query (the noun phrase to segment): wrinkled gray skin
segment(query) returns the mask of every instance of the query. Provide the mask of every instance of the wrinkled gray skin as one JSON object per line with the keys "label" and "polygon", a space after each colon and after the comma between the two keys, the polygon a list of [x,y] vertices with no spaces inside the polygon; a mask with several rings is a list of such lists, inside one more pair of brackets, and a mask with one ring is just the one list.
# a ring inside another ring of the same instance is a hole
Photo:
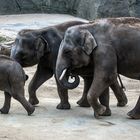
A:
{"label": "wrinkled gray skin", "polygon": [[35,108],[25,99],[24,94],[24,88],[25,82],[27,78],[27,77],[24,72],[21,66],[16,62],[8,57],[9,56],[0,55],[0,90],[4,91],[5,99],[3,107],[0,110],[1,113],[6,114],[9,112],[11,101],[11,97],[12,97],[21,103],[26,110],[28,114],[29,115],[30,115],[34,112]]}
{"label": "wrinkled gray skin", "polygon": [[[106,107],[100,104],[98,100],[99,97],[104,94],[104,90],[116,82],[117,73],[121,74],[130,78],[140,80],[140,54],[139,56],[140,48],[140,19],[132,18],[114,18],[110,19],[105,19],[97,20],[93,23],[85,25],[75,26],[67,29],[65,34],[64,39],[61,43],[58,55],[56,66],[56,75],[58,82],[66,88],[71,88],[69,89],[75,88],[78,84],[78,76],[73,83],[69,83],[66,78],[70,75],[71,72],[78,68],[82,70],[82,68],[87,66],[91,63],[94,67],[90,67],[94,73],[93,79],[92,83],[88,92],[88,100],[90,104],[94,110],[94,115],[97,119],[101,115],[103,115],[106,110]],[[128,113],[129,116],[136,119],[140,119],[140,98],[134,109]],[[66,73],[62,75],[65,68]]]}
{"label": "wrinkled gray skin", "polygon": [[[55,71],[56,60],[60,44],[63,38],[65,32],[68,27],[75,25],[83,24],[83,22],[75,21],[71,22],[68,22],[58,25],[50,27],[37,30],[23,30],[19,32],[15,41],[15,43],[14,47],[12,47],[11,57],[15,59],[17,61],[24,67],[32,66],[36,64],[38,64],[36,72],[34,76],[29,85],[29,102],[34,105],[39,103],[39,102],[36,96],[36,90],[46,81],[52,77]],[[77,70],[77,74],[81,75],[83,77],[84,81],[84,89],[82,98],[77,102],[80,106],[84,107],[88,107],[90,106],[87,100],[87,92],[91,84],[93,77],[92,79],[93,74],[91,74],[92,71],[88,72],[84,71],[82,73],[78,71]],[[57,108],[60,109],[69,109],[70,105],[68,101],[68,90],[62,87],[56,80],[58,92],[61,100],[60,104],[58,104]],[[121,96],[117,96],[118,102],[118,106],[124,106],[127,102],[126,96],[125,95],[123,91],[120,87],[118,83],[114,87],[114,91],[119,92]],[[101,100],[102,104],[108,104],[105,106],[109,106],[109,99],[108,101],[109,96],[108,89],[106,91],[106,96],[101,97],[100,101]],[[109,112],[105,114],[110,114],[110,110],[108,108]]]}

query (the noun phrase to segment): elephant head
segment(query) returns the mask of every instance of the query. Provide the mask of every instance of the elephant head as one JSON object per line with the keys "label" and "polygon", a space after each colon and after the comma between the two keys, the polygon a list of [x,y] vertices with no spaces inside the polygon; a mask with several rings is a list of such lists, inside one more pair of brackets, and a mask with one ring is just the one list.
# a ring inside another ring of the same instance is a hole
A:
{"label": "elephant head", "polygon": [[[78,86],[79,82],[79,77],[76,75],[72,75],[71,72],[73,70],[76,68],[80,68],[86,66],[90,63],[91,55],[91,54],[93,51],[97,46],[94,36],[87,30],[83,30],[76,29],[73,27],[71,28],[69,28],[66,32],[64,38],[61,43],[57,59],[56,66],[56,77],[60,84],[64,86],[65,88],[72,89]],[[71,84],[68,80],[68,77],[71,76],[75,78],[75,79]]]}
{"label": "elephant head", "polygon": [[33,31],[35,30],[23,30],[19,32],[15,40],[15,42],[13,46],[12,47],[11,54],[11,58],[15,59],[18,62],[24,67],[32,66],[38,63],[40,59],[44,54],[47,49],[45,49],[49,46],[48,45],[47,41],[42,37],[44,36],[42,36],[36,32]]}

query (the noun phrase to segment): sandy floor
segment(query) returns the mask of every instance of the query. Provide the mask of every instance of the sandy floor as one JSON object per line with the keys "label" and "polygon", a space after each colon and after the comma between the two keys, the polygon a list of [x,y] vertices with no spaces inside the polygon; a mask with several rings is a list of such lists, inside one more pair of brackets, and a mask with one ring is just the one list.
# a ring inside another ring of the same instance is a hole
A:
{"label": "sandy floor", "polygon": [[[9,115],[0,114],[0,140],[42,140],[46,139],[51,140],[86,140],[120,140],[124,139],[127,140],[139,140],[140,136],[140,120],[134,120],[128,119],[126,113],[133,108],[139,95],[140,91],[140,85],[139,81],[128,79],[123,77],[123,81],[126,88],[126,93],[128,97],[129,101],[127,106],[122,108],[116,107],[116,100],[112,92],[111,93],[110,105],[112,112],[112,116],[108,117],[103,117],[102,119],[96,120],[93,116],[93,112],[91,108],[80,108],[75,102],[81,97],[83,86],[82,80],[78,88],[70,91],[69,95],[72,108],[71,110],[57,110],[56,106],[59,102],[55,83],[54,78],[52,78],[40,87],[37,92],[37,95],[40,101],[40,102],[32,116],[27,116],[26,112],[21,105],[16,101],[12,98],[12,103]],[[78,19],[71,16],[65,15],[46,15],[31,15],[9,16],[0,16],[0,35],[4,35],[13,38],[16,36],[17,31],[23,28],[37,28],[56,24],[65,21]],[[28,99],[28,91],[27,93],[28,84],[34,73],[36,69],[36,66],[24,69],[30,77],[25,86],[26,96]],[[3,92],[0,96],[0,106],[4,105],[3,104]]]}

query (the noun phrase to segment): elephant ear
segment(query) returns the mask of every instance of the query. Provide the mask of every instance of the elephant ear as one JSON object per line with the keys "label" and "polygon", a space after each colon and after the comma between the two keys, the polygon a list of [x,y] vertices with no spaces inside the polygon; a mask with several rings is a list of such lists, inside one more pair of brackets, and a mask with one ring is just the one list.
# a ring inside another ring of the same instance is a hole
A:
{"label": "elephant ear", "polygon": [[82,31],[83,36],[84,34],[84,38],[83,49],[87,55],[90,55],[92,52],[97,46],[97,45],[96,41],[94,37],[88,30],[83,30],[85,31]]}
{"label": "elephant ear", "polygon": [[35,44],[37,57],[39,60],[44,54],[45,44],[43,40],[39,37],[38,39],[37,37]]}

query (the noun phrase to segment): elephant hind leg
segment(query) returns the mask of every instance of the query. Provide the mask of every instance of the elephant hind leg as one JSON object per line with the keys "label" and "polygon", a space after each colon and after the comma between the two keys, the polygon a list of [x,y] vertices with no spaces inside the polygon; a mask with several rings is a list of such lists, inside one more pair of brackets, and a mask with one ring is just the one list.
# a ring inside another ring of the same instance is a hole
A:
{"label": "elephant hind leg", "polygon": [[11,96],[8,92],[4,92],[5,98],[4,104],[2,108],[0,110],[1,113],[4,114],[8,114],[10,108],[11,100]]}
{"label": "elephant hind leg", "polygon": [[81,107],[90,107],[90,104],[88,103],[87,96],[89,89],[93,80],[93,77],[83,77],[84,81],[84,89],[83,94],[80,100],[76,102],[78,103],[77,104]]}
{"label": "elephant hind leg", "polygon": [[35,108],[33,105],[28,102],[24,96],[24,89],[23,88],[19,90],[21,91],[16,91],[16,94],[15,92],[13,93],[12,94],[12,95],[16,100],[20,102],[27,112],[29,116],[30,115],[34,112]]}
{"label": "elephant hind leg", "polygon": [[128,101],[126,96],[123,90],[120,86],[117,80],[118,79],[116,79],[111,86],[110,86],[114,93],[116,97],[118,102],[117,105],[117,106],[122,107],[126,105]]}
{"label": "elephant hind leg", "polygon": [[127,115],[133,119],[140,119],[140,95],[139,98],[135,106],[132,110],[127,113]]}

